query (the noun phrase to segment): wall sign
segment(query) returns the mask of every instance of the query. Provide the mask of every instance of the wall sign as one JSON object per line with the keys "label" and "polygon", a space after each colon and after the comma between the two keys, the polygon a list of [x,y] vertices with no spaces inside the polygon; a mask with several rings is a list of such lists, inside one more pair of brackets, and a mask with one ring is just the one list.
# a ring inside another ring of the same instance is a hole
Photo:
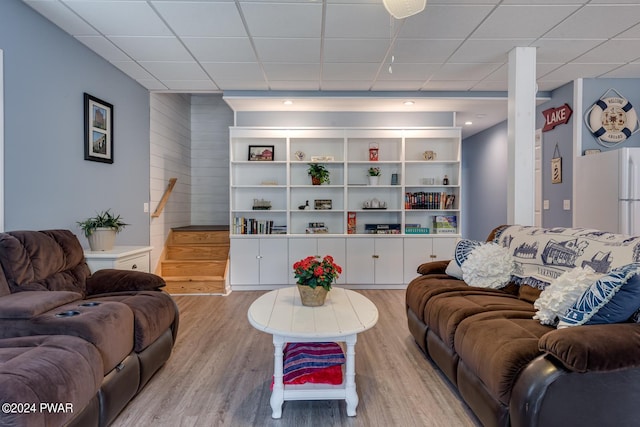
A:
{"label": "wall sign", "polygon": [[554,156],[551,160],[551,172],[552,176],[551,179],[551,183],[554,184],[562,183],[562,159],[560,153],[558,144],[556,143],[554,152]]}
{"label": "wall sign", "polygon": [[[612,147],[623,142],[629,137],[637,131],[638,121],[637,115],[631,103],[618,92],[614,89],[609,89],[601,98],[592,105],[585,115],[585,123],[596,139],[599,144],[606,147]],[[610,96],[612,92],[614,96]]]}
{"label": "wall sign", "polygon": [[551,108],[543,111],[542,113],[545,118],[545,124],[541,131],[545,132],[554,129],[558,125],[562,124],[566,124],[569,120],[572,114],[572,110],[566,102],[563,106],[555,108]]}

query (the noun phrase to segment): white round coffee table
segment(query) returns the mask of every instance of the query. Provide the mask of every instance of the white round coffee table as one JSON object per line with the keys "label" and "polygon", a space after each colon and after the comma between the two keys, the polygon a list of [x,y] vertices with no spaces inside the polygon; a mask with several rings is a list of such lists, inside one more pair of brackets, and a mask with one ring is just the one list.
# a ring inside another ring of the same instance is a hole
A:
{"label": "white round coffee table", "polygon": [[[325,305],[318,307],[307,307],[302,305],[296,286],[271,291],[261,296],[253,302],[248,311],[248,319],[252,326],[259,330],[273,335],[274,353],[274,383],[270,402],[272,409],[272,418],[280,418],[282,413],[282,405],[285,400],[322,400],[345,399],[347,408],[347,415],[355,416],[358,403],[355,381],[355,346],[358,334],[374,326],[378,318],[378,310],[372,302],[357,292],[335,287],[328,293]],[[346,354],[345,379],[341,385],[308,384],[283,385],[283,347],[288,342],[346,342]]]}

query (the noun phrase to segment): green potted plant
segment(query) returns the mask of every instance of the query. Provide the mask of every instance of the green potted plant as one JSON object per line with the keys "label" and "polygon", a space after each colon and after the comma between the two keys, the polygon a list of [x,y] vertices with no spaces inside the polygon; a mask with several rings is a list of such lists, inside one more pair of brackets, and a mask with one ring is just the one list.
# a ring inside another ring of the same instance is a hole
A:
{"label": "green potted plant", "polygon": [[328,255],[322,258],[318,256],[309,256],[293,264],[294,274],[303,305],[308,306],[319,306],[324,304],[327,292],[331,290],[332,285],[342,272],[342,268],[335,263],[332,256]]}
{"label": "green potted plant", "polygon": [[310,175],[312,180],[312,185],[320,185],[323,183],[330,183],[329,171],[324,165],[317,163],[309,163],[308,175]]}
{"label": "green potted plant", "polygon": [[116,234],[120,232],[127,224],[122,220],[120,215],[114,215],[109,210],[96,213],[96,216],[88,218],[83,221],[78,221],[77,224],[83,231],[89,242],[91,251],[100,251],[111,250],[114,246]]}
{"label": "green potted plant", "polygon": [[381,169],[378,167],[370,167],[367,174],[368,176],[369,181],[369,185],[378,185],[379,179],[381,175]]}

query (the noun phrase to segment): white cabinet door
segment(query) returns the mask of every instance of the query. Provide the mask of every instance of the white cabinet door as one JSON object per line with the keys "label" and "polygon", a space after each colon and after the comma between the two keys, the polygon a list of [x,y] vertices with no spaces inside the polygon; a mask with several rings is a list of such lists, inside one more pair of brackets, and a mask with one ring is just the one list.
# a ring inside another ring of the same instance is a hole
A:
{"label": "white cabinet door", "polygon": [[259,239],[260,243],[259,265],[260,275],[260,284],[265,284],[284,285],[289,283],[289,278],[293,275],[291,266],[288,265],[288,243],[286,238],[266,238],[264,239]]}
{"label": "white cabinet door", "polygon": [[287,238],[272,238],[246,238],[242,239],[232,239],[231,243],[230,266],[230,284],[235,285],[245,285],[249,286],[262,285],[284,285],[288,283],[289,274],[293,270],[288,266],[287,249]]}
{"label": "white cabinet door", "polygon": [[434,261],[445,260],[452,260],[454,253],[456,244],[459,239],[456,237],[445,237],[441,238],[433,238],[433,250],[432,254],[435,256]]}
{"label": "white cabinet door", "polygon": [[355,239],[347,239],[346,245],[347,249],[347,273],[346,278],[348,284],[378,284],[383,285],[403,283],[403,253],[402,238],[359,238]]}
{"label": "white cabinet door", "polygon": [[346,241],[347,254],[346,265],[346,283],[351,284],[371,284],[375,283],[374,268],[374,255],[375,247],[374,238],[351,238]]}
{"label": "white cabinet door", "polygon": [[375,284],[383,285],[392,284],[403,284],[403,238],[375,238],[375,252],[374,256],[375,264]]}
{"label": "white cabinet door", "polygon": [[449,260],[453,258],[453,254],[458,237],[446,237],[442,238],[436,237],[413,237],[411,238],[405,238],[404,245],[404,283],[407,284],[413,279],[418,276],[417,269],[419,265],[428,262],[443,260]]}
{"label": "white cabinet door", "polygon": [[232,239],[230,250],[230,283],[233,285],[254,285],[259,284],[260,270],[260,244],[259,239]]}

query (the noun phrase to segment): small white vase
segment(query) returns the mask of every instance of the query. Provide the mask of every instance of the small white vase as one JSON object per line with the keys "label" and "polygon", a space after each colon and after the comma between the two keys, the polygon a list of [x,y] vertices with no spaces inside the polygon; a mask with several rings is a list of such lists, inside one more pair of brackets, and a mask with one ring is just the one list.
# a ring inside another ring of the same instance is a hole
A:
{"label": "small white vase", "polygon": [[116,235],[116,230],[111,228],[96,228],[93,232],[88,238],[90,249],[93,251],[105,251],[113,249],[115,241]]}
{"label": "small white vase", "polygon": [[378,185],[380,176],[368,176],[369,181],[369,185],[374,186]]}

